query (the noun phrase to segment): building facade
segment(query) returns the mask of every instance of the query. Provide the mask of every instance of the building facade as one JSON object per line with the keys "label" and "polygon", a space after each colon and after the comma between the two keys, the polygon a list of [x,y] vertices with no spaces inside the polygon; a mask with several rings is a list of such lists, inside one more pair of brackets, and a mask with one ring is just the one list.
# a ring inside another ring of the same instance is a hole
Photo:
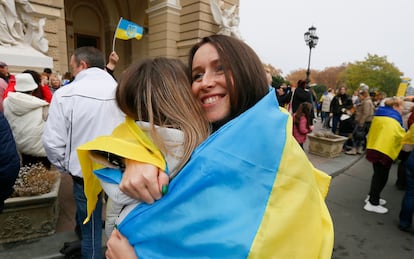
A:
{"label": "building facade", "polygon": [[[131,63],[143,57],[150,57],[161,56],[179,58],[185,61],[189,48],[205,36],[218,32],[218,26],[213,19],[210,6],[210,0],[194,1],[190,0],[78,0],[30,0],[35,10],[35,16],[39,18],[46,16],[45,35],[49,42],[49,48],[46,54],[53,58],[53,71],[62,74],[70,70],[68,65],[70,57],[74,49],[81,46],[95,46],[108,56],[114,47],[120,58],[117,69],[118,74]],[[144,27],[144,34],[141,40],[114,40],[114,35],[120,16]],[[223,1],[225,7],[239,4],[239,0]]]}

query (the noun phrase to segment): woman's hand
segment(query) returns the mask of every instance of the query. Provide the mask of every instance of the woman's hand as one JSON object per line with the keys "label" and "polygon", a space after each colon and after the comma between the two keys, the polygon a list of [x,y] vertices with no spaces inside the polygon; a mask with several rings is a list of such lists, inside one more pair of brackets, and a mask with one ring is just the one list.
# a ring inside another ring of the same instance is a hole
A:
{"label": "woman's hand", "polygon": [[167,174],[155,166],[151,164],[147,164],[132,160],[125,159],[126,167],[120,184],[120,188],[124,193],[133,198],[138,199],[143,202],[150,204],[157,200],[161,199],[164,189],[164,195],[169,182],[169,178]]}
{"label": "woman's hand", "polygon": [[126,238],[116,229],[114,229],[110,237],[107,242],[107,249],[105,255],[107,259],[136,259],[138,258],[136,254],[135,253],[134,249],[130,244],[127,238]]}

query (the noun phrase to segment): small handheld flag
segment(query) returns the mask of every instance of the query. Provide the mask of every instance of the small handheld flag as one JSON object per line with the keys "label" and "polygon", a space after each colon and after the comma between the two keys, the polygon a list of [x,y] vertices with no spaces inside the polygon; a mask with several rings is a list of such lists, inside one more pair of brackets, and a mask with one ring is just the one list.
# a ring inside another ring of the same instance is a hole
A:
{"label": "small handheld flag", "polygon": [[140,26],[130,21],[126,20],[121,17],[118,24],[117,29],[116,29],[113,41],[113,50],[114,52],[115,44],[115,40],[116,38],[124,40],[127,40],[135,38],[136,39],[141,39],[143,34],[143,27]]}

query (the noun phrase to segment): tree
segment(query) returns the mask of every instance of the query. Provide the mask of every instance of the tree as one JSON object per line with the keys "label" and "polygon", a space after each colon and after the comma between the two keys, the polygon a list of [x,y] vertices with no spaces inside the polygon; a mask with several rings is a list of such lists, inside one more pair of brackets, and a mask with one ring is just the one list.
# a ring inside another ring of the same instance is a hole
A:
{"label": "tree", "polygon": [[354,63],[350,63],[342,74],[340,79],[344,82],[348,89],[353,91],[358,89],[361,83],[365,83],[371,88],[375,88],[386,93],[389,97],[395,95],[399,84],[401,81],[400,77],[404,74],[392,63],[388,62],[386,56],[381,56],[368,54],[364,61],[357,61]]}
{"label": "tree", "polygon": [[264,67],[268,69],[269,69],[271,75],[274,76],[279,76],[283,73],[282,72],[281,70],[274,67],[270,64],[263,64]]}
{"label": "tree", "polygon": [[[306,78],[306,69],[300,69],[292,71],[289,75],[286,76],[286,80],[292,83],[292,85],[296,85],[299,79],[300,80],[305,80]],[[311,70],[310,73],[310,84],[315,83],[315,82],[313,79],[314,75],[318,72],[315,70]]]}
{"label": "tree", "polygon": [[323,85],[327,88],[331,88],[336,89],[343,83],[340,81],[340,76],[342,72],[346,69],[346,64],[342,64],[341,66],[333,67],[328,67],[314,75],[315,82],[319,85]]}
{"label": "tree", "polygon": [[274,68],[271,64],[263,64],[264,68],[269,70],[271,75],[272,75],[272,83],[271,85],[276,88],[280,87],[283,83],[287,83],[286,82],[282,75],[282,71],[279,69]]}
{"label": "tree", "polygon": [[280,87],[283,83],[286,83],[284,78],[280,75],[273,75],[272,78],[272,86],[276,88]]}

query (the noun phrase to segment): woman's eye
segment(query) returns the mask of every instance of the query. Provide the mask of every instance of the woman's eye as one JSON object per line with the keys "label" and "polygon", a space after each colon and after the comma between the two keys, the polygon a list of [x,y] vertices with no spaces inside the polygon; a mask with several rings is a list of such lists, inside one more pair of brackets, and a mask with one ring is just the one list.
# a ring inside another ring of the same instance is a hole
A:
{"label": "woman's eye", "polygon": [[199,73],[198,74],[194,74],[192,79],[194,80],[192,81],[198,81],[202,79],[203,74]]}
{"label": "woman's eye", "polygon": [[225,72],[224,71],[224,70],[223,66],[219,65],[216,67],[216,72],[219,73]]}

